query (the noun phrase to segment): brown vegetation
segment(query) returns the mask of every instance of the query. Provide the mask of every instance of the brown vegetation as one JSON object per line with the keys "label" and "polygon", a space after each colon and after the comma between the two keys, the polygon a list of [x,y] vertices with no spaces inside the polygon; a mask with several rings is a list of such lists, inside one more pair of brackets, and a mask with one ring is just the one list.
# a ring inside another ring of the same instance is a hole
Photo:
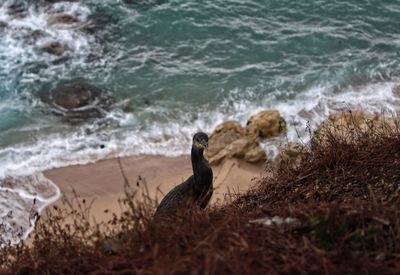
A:
{"label": "brown vegetation", "polygon": [[[314,139],[309,148],[308,154],[297,167],[280,165],[278,169],[269,168],[269,176],[260,181],[259,185],[246,194],[234,198],[233,202],[222,207],[215,207],[204,211],[190,210],[168,221],[152,223],[152,212],[155,208],[155,203],[149,200],[137,202],[134,191],[127,186],[126,192],[127,196],[122,202],[129,209],[106,224],[91,226],[88,221],[89,202],[81,202],[78,210],[53,209],[46,223],[38,221],[31,248],[23,244],[5,249],[0,254],[1,274],[73,274],[78,273],[109,274],[113,273],[176,274],[262,274],[269,273],[292,274],[317,273],[351,273],[398,274],[400,269],[400,134],[396,126],[379,134],[361,133],[356,129],[347,132],[347,136],[343,138],[327,133],[323,143]],[[297,222],[267,225],[253,222],[257,219],[275,216],[295,218]],[[74,221],[64,225],[72,215]]]}

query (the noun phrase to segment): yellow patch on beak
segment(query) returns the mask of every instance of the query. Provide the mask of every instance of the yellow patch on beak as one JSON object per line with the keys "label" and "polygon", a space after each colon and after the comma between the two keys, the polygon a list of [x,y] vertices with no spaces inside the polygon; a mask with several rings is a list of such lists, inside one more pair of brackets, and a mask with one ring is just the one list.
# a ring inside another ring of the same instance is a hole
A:
{"label": "yellow patch on beak", "polygon": [[199,148],[204,149],[205,147],[201,142],[197,141],[195,141],[195,146]]}

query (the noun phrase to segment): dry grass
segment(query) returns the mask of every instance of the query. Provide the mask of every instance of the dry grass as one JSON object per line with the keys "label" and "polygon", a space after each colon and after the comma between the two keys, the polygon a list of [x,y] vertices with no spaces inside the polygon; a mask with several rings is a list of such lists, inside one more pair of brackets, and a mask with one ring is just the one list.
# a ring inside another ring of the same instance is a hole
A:
{"label": "dry grass", "polygon": [[[263,179],[256,188],[237,198],[231,204],[202,211],[190,208],[180,215],[165,221],[153,222],[151,217],[156,205],[150,199],[137,203],[135,190],[126,185],[126,198],[121,202],[128,208],[120,217],[116,216],[106,224],[91,226],[88,221],[87,212],[90,207],[90,202],[82,202],[78,208],[69,210],[53,209],[46,223],[39,221],[34,234],[32,248],[22,244],[0,251],[1,274],[75,274],[79,273],[108,274],[166,274],[261,274],[269,273],[292,274],[325,273],[331,274],[344,273],[398,274],[400,269],[400,135],[395,128],[373,135],[357,132],[356,128],[352,137],[344,139],[331,136],[323,142],[314,140],[300,168],[283,167],[273,172],[273,176]],[[296,223],[270,226],[251,222],[256,219],[276,216],[297,218]],[[68,226],[64,223],[72,217],[73,221]]]}

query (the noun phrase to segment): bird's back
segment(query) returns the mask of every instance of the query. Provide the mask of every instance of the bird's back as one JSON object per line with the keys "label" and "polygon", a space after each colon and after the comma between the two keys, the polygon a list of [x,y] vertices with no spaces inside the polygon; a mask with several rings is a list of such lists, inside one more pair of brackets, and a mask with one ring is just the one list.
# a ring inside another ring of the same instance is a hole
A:
{"label": "bird's back", "polygon": [[161,214],[170,213],[174,213],[179,209],[191,203],[194,203],[193,185],[194,181],[194,177],[190,176],[186,181],[176,186],[169,192],[165,196],[160,203],[157,209],[155,214],[156,216]]}

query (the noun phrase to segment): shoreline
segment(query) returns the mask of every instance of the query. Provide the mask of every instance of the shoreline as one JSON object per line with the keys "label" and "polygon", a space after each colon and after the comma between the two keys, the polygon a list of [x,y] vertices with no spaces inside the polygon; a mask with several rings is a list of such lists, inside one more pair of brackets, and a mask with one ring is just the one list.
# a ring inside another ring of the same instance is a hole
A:
{"label": "shoreline", "polygon": [[[60,198],[50,205],[41,213],[46,218],[46,211],[55,205],[62,208],[67,207],[63,202],[63,198],[73,199],[78,198],[93,202],[90,213],[90,222],[93,218],[96,222],[105,222],[112,218],[113,213],[120,214],[122,210],[118,200],[124,198],[124,173],[132,187],[139,191],[139,194],[147,194],[151,199],[159,202],[166,193],[192,175],[192,170],[190,156],[169,157],[156,155],[141,155],[119,158],[104,159],[93,163],[82,165],[75,165],[43,171],[44,176],[58,186],[61,192]],[[228,159],[216,166],[212,166],[214,177],[214,193],[209,205],[223,204],[225,194],[244,192],[256,184],[263,174],[265,163],[251,164],[239,159]],[[120,163],[123,170],[121,172]]]}

